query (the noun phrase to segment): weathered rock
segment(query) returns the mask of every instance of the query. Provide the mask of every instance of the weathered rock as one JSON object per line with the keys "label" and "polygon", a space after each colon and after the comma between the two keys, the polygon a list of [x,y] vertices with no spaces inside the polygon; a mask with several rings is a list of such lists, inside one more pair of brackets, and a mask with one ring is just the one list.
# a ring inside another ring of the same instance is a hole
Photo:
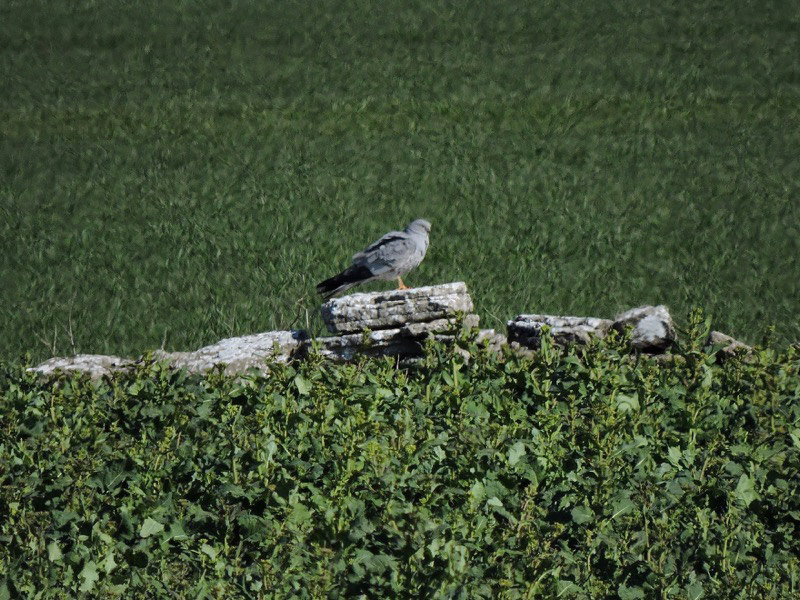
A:
{"label": "weathered rock", "polygon": [[711,331],[708,337],[707,344],[712,346],[724,344],[724,347],[720,349],[719,354],[726,358],[741,354],[749,355],[753,352],[753,348],[745,343],[741,342],[730,336],[717,331]]}
{"label": "weathered rock", "polygon": [[207,371],[219,364],[226,364],[226,374],[242,373],[251,368],[262,369],[267,361],[285,363],[297,353],[308,338],[305,332],[297,330],[291,331],[275,331],[225,339],[212,345],[204,347],[192,352],[184,352],[160,353],[160,358],[169,361],[175,368],[184,368],[193,373]]}
{"label": "weathered rock", "polygon": [[[392,356],[404,359],[422,356],[425,339],[432,335],[435,340],[453,342],[458,324],[455,319],[438,319],[424,323],[410,323],[401,327],[371,331],[367,334],[361,332],[320,338],[305,343],[305,352],[311,352],[315,343],[320,354],[325,357],[339,362],[352,360],[359,355],[374,356]],[[470,314],[464,317],[463,327],[478,327],[479,315]]]}
{"label": "weathered rock", "polygon": [[[483,329],[478,331],[475,341],[479,346],[486,344],[489,351],[498,354],[502,354],[508,343],[505,335],[497,333],[494,329]],[[471,359],[471,354],[466,348],[457,347],[456,350],[464,359],[468,364]],[[446,341],[453,342],[453,337],[448,335]],[[434,339],[441,339],[445,336],[438,336]]]}
{"label": "weathered rock", "polygon": [[483,329],[478,332],[476,339],[476,343],[483,343],[484,341],[488,342],[488,349],[495,352],[500,352],[504,346],[508,344],[507,336],[497,332],[493,329]]}
{"label": "weathered rock", "polygon": [[[454,332],[458,324],[456,318],[438,319],[427,322],[407,323],[400,328],[400,334],[409,337],[422,337],[429,333],[441,333]],[[480,318],[477,314],[466,314],[463,319],[463,327],[472,328],[478,327]]]}
{"label": "weathered rock", "polygon": [[[250,368],[262,369],[267,361],[286,362],[299,353],[308,336],[304,331],[274,331],[239,337],[229,338],[192,352],[173,352],[155,351],[156,359],[165,361],[175,368],[184,368],[193,373],[207,371],[219,364],[226,364],[225,373],[230,374],[243,373]],[[78,355],[73,357],[50,359],[31,369],[45,375],[50,375],[57,370],[86,372],[93,378],[98,378],[129,367],[137,361],[130,359],[101,355]]]}
{"label": "weathered rock", "polygon": [[353,333],[368,329],[372,331],[397,328],[415,323],[429,322],[453,317],[458,313],[470,313],[474,307],[464,282],[456,282],[440,285],[423,287],[406,290],[395,290],[386,292],[358,293],[330,300],[322,305],[322,316],[330,333]]}
{"label": "weathered rock", "polygon": [[361,354],[372,357],[379,356],[414,357],[422,354],[422,339],[402,335],[399,328],[371,331],[369,334],[357,333],[317,338],[313,343],[309,342],[305,349],[310,353],[314,347],[322,357],[339,362],[344,362],[352,360]]}
{"label": "weathered rock", "polygon": [[648,352],[657,352],[665,350],[675,341],[675,330],[671,316],[666,306],[659,305],[657,306],[644,306],[631,309],[617,316],[612,326],[616,330],[622,332],[629,326],[633,328],[631,336],[631,346],[636,349]]}
{"label": "weathered rock", "polygon": [[86,354],[80,354],[70,357],[54,357],[30,369],[46,376],[52,375],[59,370],[67,372],[76,371],[86,372],[93,378],[98,378],[113,372],[126,369],[133,364],[133,360],[115,356]]}
{"label": "weathered rock", "polygon": [[509,343],[515,343],[524,348],[535,349],[540,348],[542,330],[542,326],[548,326],[554,342],[560,345],[566,345],[572,343],[585,344],[589,342],[592,337],[604,337],[612,325],[612,321],[601,318],[542,315],[520,315],[507,322]]}

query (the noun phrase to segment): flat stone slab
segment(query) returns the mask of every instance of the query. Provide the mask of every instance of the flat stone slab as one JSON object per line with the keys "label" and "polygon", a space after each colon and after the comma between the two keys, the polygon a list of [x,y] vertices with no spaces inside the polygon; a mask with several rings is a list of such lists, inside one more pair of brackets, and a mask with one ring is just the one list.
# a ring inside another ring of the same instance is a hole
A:
{"label": "flat stone slab", "polygon": [[70,357],[54,357],[28,370],[36,371],[45,376],[52,375],[58,371],[71,372],[75,371],[86,372],[93,378],[98,378],[111,373],[129,368],[135,361],[121,357],[106,355],[81,354]]}
{"label": "flat stone slab", "polygon": [[[189,352],[172,352],[158,351],[154,353],[156,358],[167,362],[175,368],[183,368],[192,373],[198,373],[210,370],[219,364],[226,364],[225,373],[230,374],[244,373],[251,368],[263,369],[267,362],[285,363],[299,353],[309,337],[304,331],[275,331],[225,339],[211,345]],[[84,354],[71,357],[52,358],[31,369],[45,375],[53,375],[57,370],[86,372],[94,379],[128,368],[134,364],[136,360],[113,356]]]}
{"label": "flat stone slab", "polygon": [[453,317],[458,313],[471,313],[474,307],[464,282],[456,282],[446,284],[386,292],[358,293],[330,300],[323,304],[321,310],[323,319],[330,332],[346,334],[369,330],[373,331],[396,328],[414,323],[428,322]]}
{"label": "flat stone slab", "polygon": [[177,368],[184,368],[193,373],[206,371],[221,363],[226,364],[225,373],[230,374],[246,372],[249,368],[262,369],[267,361],[285,363],[297,353],[308,338],[305,332],[297,330],[291,331],[275,331],[224,339],[212,345],[204,347],[192,352],[160,352],[159,356]]}
{"label": "flat stone slab", "polygon": [[649,352],[659,352],[664,350],[674,343],[676,336],[672,318],[666,306],[660,305],[656,306],[643,306],[631,309],[622,313],[615,318],[613,326],[615,330],[622,332],[629,326],[633,328],[631,336],[631,346],[636,349]]}
{"label": "flat stone slab", "polygon": [[507,322],[509,343],[517,343],[521,346],[532,349],[539,349],[541,342],[542,329],[545,325],[550,328],[550,332],[556,344],[565,345],[572,343],[585,344],[589,343],[591,337],[603,337],[607,334],[613,323],[611,320],[589,317],[559,316],[550,315],[522,314]]}

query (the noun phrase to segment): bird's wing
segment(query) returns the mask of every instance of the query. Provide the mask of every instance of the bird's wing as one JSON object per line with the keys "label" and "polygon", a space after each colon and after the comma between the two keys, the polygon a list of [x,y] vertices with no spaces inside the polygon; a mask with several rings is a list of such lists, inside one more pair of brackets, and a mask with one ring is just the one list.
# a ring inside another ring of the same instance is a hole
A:
{"label": "bird's wing", "polygon": [[366,248],[358,253],[354,254],[352,258],[354,262],[363,257],[375,251],[385,245],[402,239],[406,239],[409,237],[407,233],[402,231],[391,231],[381,237]]}
{"label": "bird's wing", "polygon": [[393,231],[385,235],[363,251],[353,255],[353,264],[367,266],[375,276],[395,269],[407,261],[417,250],[417,240],[407,233]]}

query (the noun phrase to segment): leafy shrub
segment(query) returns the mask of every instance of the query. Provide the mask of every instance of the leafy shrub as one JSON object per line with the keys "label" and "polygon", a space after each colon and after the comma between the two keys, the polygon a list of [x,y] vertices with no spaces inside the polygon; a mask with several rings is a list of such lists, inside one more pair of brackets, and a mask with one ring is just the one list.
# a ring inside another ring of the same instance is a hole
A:
{"label": "leafy shrub", "polygon": [[671,362],[629,356],[615,340],[581,349],[559,350],[546,345],[533,359],[497,357],[472,345],[469,365],[454,351],[431,344],[421,365],[406,371],[388,359],[337,366],[317,360],[273,369],[271,376],[224,377],[218,372],[194,378],[152,362],[129,374],[96,381],[73,375],[42,383],[20,365],[5,365],[0,380],[0,597],[220,597],[339,598],[370,597],[471,598],[789,598],[798,596],[800,389],[797,349],[757,351],[751,361],[729,360],[717,365],[715,350],[690,341],[677,350]]}

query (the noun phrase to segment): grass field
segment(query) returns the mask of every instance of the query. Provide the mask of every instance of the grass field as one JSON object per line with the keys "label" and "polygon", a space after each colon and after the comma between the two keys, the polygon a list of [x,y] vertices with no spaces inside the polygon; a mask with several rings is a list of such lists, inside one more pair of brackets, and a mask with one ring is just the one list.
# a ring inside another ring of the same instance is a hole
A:
{"label": "grass field", "polygon": [[780,344],[800,340],[800,159],[800,8],[796,2],[565,1],[473,3],[283,2],[11,2],[0,7],[0,357],[13,359],[28,350],[35,359],[74,352],[136,354],[151,348],[190,349],[226,336],[305,325],[318,306],[313,284],[347,265],[349,256],[382,233],[423,215],[434,223],[428,259],[406,281],[413,286],[465,279],[485,324],[495,327],[522,311],[603,316],[643,303],[667,303],[679,318],[696,305],[714,314],[716,328],[753,342],[773,323]]}

